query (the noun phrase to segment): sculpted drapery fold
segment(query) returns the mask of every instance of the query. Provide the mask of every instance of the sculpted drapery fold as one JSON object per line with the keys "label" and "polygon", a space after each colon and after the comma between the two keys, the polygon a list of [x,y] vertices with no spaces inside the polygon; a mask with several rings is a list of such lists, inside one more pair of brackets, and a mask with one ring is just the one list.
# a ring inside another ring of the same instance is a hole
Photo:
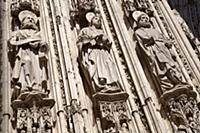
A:
{"label": "sculpted drapery fold", "polygon": [[11,106],[13,110],[12,118],[11,120],[13,129],[20,133],[37,133],[35,132],[51,133],[53,127],[55,123],[53,116],[52,118],[51,109],[55,103],[54,99],[49,98],[50,89],[49,86],[48,63],[48,50],[49,52],[48,44],[44,42],[44,38],[42,38],[41,31],[40,23],[41,21],[40,16],[39,1],[31,2],[33,1],[12,1],[11,8],[12,22],[12,32],[7,44],[8,50],[8,56],[11,68],[10,78],[10,82],[12,91],[11,98]]}
{"label": "sculpted drapery fold", "polygon": [[86,79],[87,85],[88,85],[86,89],[89,89],[92,94],[93,102],[95,107],[95,111],[100,112],[96,117],[100,118],[101,122],[101,126],[99,130],[101,130],[105,133],[116,132],[129,132],[129,121],[126,104],[125,102],[128,98],[128,94],[124,92],[120,84],[116,66],[113,59],[111,55],[111,50],[112,44],[108,37],[105,33],[101,27],[101,18],[99,13],[88,12],[86,15],[86,19],[89,23],[89,25],[81,29],[79,33],[78,38],[77,44],[79,49],[79,61],[81,69],[83,73],[83,78]]}
{"label": "sculpted drapery fold", "polygon": [[140,49],[142,53],[146,58],[148,63],[151,68],[154,75],[157,78],[161,88],[163,92],[174,88],[178,85],[187,85],[183,81],[181,74],[181,72],[176,62],[176,58],[173,51],[171,50],[172,44],[167,38],[150,24],[148,15],[144,13],[139,11],[135,11],[133,14],[134,19],[137,21],[138,26],[136,30],[135,31],[135,36],[137,40],[140,47]]}
{"label": "sculpted drapery fold", "polygon": [[200,131],[199,122],[200,124],[199,117],[199,110],[197,106],[196,96],[197,96],[196,92],[193,90],[192,86],[187,83],[183,81],[182,75],[176,62],[176,58],[171,48],[172,48],[173,43],[168,40],[165,36],[156,29],[152,27],[152,26],[149,20],[149,16],[145,13],[140,11],[136,11],[132,14],[134,19],[137,23],[137,27],[135,31],[135,36],[139,46],[139,51],[145,58],[145,62],[147,66],[150,66],[150,72],[151,70],[153,75],[157,80],[159,85],[159,89],[161,89],[161,93],[159,97],[160,102],[162,105],[162,107],[168,115],[169,120],[171,121],[174,132],[179,133],[190,133],[194,132],[196,133]]}
{"label": "sculpted drapery fold", "polygon": [[99,92],[105,93],[106,92],[116,92],[121,91],[121,89],[118,82],[119,82],[117,72],[112,58],[110,54],[110,51],[112,43],[110,41],[107,36],[101,28],[101,22],[100,17],[94,15],[94,13],[87,13],[86,17],[90,23],[90,26],[84,28],[80,31],[79,36],[78,44],[80,51],[80,61],[82,66],[85,71],[88,71],[89,77],[87,77],[87,79],[92,85],[94,89],[94,93]]}
{"label": "sculpted drapery fold", "polygon": [[37,16],[33,13],[27,10],[20,12],[19,17],[19,19],[21,23],[21,29],[18,30],[13,32],[12,37],[9,39],[8,44],[9,49],[11,53],[15,58],[14,64],[12,72],[12,83],[14,87],[15,91],[14,89],[12,100],[16,99],[21,94],[31,91],[38,91],[45,94],[47,91],[47,68],[46,70],[47,62],[47,55],[48,49],[47,44],[45,44],[42,40],[40,33],[36,24],[37,24]]}

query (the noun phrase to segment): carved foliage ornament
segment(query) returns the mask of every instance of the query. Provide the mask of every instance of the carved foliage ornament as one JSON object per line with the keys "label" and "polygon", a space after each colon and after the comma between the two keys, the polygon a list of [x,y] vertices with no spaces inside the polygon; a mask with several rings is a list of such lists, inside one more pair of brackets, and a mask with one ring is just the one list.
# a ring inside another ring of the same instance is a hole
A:
{"label": "carved foliage ornament", "polygon": [[82,112],[81,104],[79,103],[78,102],[78,101],[74,99],[75,100],[72,100],[70,105],[65,107],[65,112],[67,120],[68,119],[73,115],[77,113],[81,114]]}
{"label": "carved foliage ornament", "polygon": [[172,123],[174,126],[174,130],[178,132],[184,130],[182,131],[187,131],[188,133],[193,132],[191,133],[196,133],[200,132],[200,113],[198,105],[196,99],[196,95],[192,94],[192,92],[190,92],[186,94],[182,93],[177,97],[169,97],[168,100],[166,100],[165,104],[167,108],[169,114],[169,118]]}

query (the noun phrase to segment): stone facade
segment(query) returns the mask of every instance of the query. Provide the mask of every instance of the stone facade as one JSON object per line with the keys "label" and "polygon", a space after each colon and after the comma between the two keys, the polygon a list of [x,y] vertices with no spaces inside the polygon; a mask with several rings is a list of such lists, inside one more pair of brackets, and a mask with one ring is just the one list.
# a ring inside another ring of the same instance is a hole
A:
{"label": "stone facade", "polygon": [[1,126],[0,131],[3,133],[200,133],[200,88],[200,52],[199,31],[193,27],[198,27],[198,11],[193,14],[189,13],[191,19],[184,16],[186,11],[192,6],[199,10],[194,4],[200,4],[196,1],[192,4],[191,1],[187,10],[183,7],[187,7],[187,0],[182,3],[178,0],[175,2],[164,0],[5,0],[7,1],[0,1],[1,24],[0,45],[0,77],[1,75],[0,88],[1,93],[0,120]]}

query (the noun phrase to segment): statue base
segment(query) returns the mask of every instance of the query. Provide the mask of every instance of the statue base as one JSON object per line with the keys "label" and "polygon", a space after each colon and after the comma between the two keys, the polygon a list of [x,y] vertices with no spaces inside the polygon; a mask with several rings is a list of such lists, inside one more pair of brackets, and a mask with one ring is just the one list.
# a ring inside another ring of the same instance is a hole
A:
{"label": "statue base", "polygon": [[12,123],[13,128],[17,130],[17,132],[37,132],[40,130],[42,130],[46,132],[52,132],[52,127],[56,126],[55,125],[55,120],[52,116],[51,109],[54,105],[55,103],[54,99],[46,98],[48,97],[42,97],[44,96],[43,94],[45,93],[41,93],[32,91],[33,92],[29,92],[21,94],[16,100],[13,100],[11,105],[13,109],[13,117],[11,121]]}
{"label": "statue base", "polygon": [[175,130],[177,130],[176,132],[182,131],[187,132],[200,132],[200,126],[199,118],[200,120],[199,109],[198,104],[196,99],[197,95],[196,93],[192,88],[192,86],[185,84],[181,84],[174,87],[174,88],[163,93],[161,97],[160,96],[160,101],[162,105],[162,107],[165,111],[167,117],[168,115],[169,120],[176,126]]}
{"label": "statue base", "polygon": [[36,92],[32,91],[33,92],[29,92],[21,94],[18,98],[19,99],[14,100],[11,105],[14,110],[18,108],[28,108],[33,107],[33,105],[34,103],[36,107],[42,107],[46,106],[53,107],[55,103],[54,99],[50,99],[46,97],[46,94],[40,92]]}
{"label": "statue base", "polygon": [[193,97],[195,100],[197,96],[196,92],[191,88],[193,87],[187,84],[179,84],[181,85],[176,85],[173,89],[166,91],[161,95],[160,100],[161,104],[166,105],[169,101],[171,98],[175,98],[175,99],[180,96],[184,94],[188,96],[189,97]]}
{"label": "statue base", "polygon": [[128,108],[126,103],[126,99],[127,101],[129,95],[128,94],[124,92],[108,93],[102,93],[100,92],[93,95],[95,112],[97,117],[100,118],[101,122],[101,125],[97,125],[104,131],[102,132],[111,132],[109,131],[115,132],[119,132],[120,129],[126,124],[127,130],[129,130],[128,128],[130,123],[129,122],[131,117],[129,113],[128,112]]}
{"label": "statue base", "polygon": [[100,101],[107,101],[111,102],[116,101],[126,100],[127,99],[129,95],[128,94],[124,92],[110,93],[103,93],[99,92],[95,94],[94,93],[93,98],[95,102]]}

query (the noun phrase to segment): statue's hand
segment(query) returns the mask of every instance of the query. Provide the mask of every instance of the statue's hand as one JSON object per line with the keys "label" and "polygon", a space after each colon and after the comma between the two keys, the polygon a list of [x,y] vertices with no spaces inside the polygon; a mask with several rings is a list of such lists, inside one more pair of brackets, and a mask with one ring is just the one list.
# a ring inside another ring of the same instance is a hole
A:
{"label": "statue's hand", "polygon": [[172,43],[167,42],[166,44],[165,42],[165,46],[169,49],[172,47]]}
{"label": "statue's hand", "polygon": [[8,43],[8,47],[9,51],[13,51],[15,48],[15,46],[10,43],[11,39],[9,39],[7,45]]}
{"label": "statue's hand", "polygon": [[93,39],[90,41],[90,43],[92,46],[96,45],[96,41],[97,40]]}
{"label": "statue's hand", "polygon": [[37,48],[39,46],[39,42],[31,42],[29,43],[32,48]]}
{"label": "statue's hand", "polygon": [[97,36],[96,35],[95,40],[99,43],[103,42],[102,41],[103,35],[101,34]]}
{"label": "statue's hand", "polygon": [[109,41],[108,37],[104,35],[102,38],[102,41],[108,43],[106,42],[110,42]]}
{"label": "statue's hand", "polygon": [[40,49],[39,50],[40,52],[44,52],[44,53],[49,51],[49,48],[47,43],[45,42],[40,42]]}

